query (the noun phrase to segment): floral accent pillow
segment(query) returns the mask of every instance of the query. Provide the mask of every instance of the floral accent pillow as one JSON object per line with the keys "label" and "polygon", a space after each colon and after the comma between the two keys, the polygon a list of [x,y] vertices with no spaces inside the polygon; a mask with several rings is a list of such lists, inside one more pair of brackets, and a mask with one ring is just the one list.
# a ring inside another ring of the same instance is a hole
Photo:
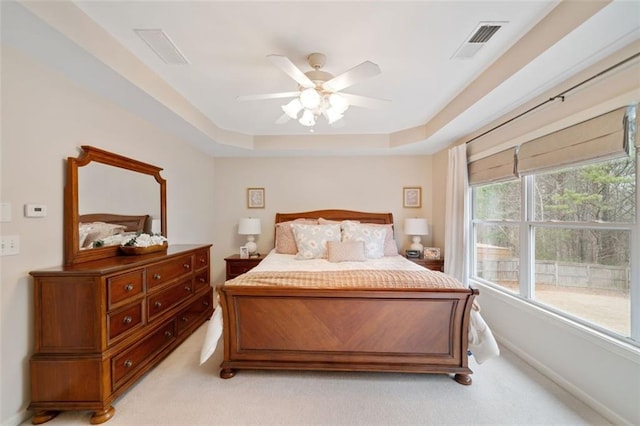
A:
{"label": "floral accent pillow", "polygon": [[277,253],[284,254],[290,254],[295,255],[298,251],[291,225],[294,223],[311,224],[316,224],[319,222],[314,219],[297,219],[294,221],[281,222],[276,224],[275,239],[275,249]]}
{"label": "floral accent pillow", "polygon": [[336,224],[317,225],[293,223],[292,227],[298,251],[295,258],[301,260],[310,259],[327,258],[327,241],[340,241],[341,236],[340,225]]}
{"label": "floral accent pillow", "polygon": [[384,243],[387,232],[387,228],[381,226],[377,226],[369,224],[362,224],[350,221],[344,221],[342,224],[342,241],[363,241],[365,245],[365,256],[368,258],[380,258],[384,256]]}
{"label": "floral accent pillow", "polygon": [[328,261],[334,263],[348,261],[366,261],[364,246],[364,241],[327,241],[327,253]]}

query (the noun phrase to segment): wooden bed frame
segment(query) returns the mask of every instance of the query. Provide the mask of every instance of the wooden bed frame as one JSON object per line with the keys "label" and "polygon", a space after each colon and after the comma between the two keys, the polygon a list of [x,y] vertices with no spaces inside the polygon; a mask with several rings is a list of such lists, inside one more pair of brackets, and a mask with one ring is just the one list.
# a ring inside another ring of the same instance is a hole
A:
{"label": "wooden bed frame", "polygon": [[[225,286],[220,284],[217,288],[223,313],[224,358],[221,367],[220,377],[227,379],[233,377],[238,369],[311,370],[397,372],[453,374],[456,381],[467,386],[472,383],[467,354],[469,321],[472,302],[478,293],[476,289],[369,289],[362,288],[316,289],[288,287]],[[324,210],[311,212],[276,214],[276,223],[299,218],[323,218],[331,220],[358,220],[364,223],[393,223],[392,213],[367,213],[339,210]]]}

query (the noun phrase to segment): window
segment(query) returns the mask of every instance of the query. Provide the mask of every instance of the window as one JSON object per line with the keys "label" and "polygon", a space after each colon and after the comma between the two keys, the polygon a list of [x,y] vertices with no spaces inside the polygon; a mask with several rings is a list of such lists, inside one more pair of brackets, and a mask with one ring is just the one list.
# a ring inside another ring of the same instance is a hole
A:
{"label": "window", "polygon": [[505,182],[478,185],[473,188],[472,218],[473,242],[472,278],[485,282],[612,335],[634,338],[636,344],[640,343],[638,325],[632,325],[632,309],[632,293],[640,291],[640,284],[631,284],[632,241],[640,240],[637,223],[637,155],[633,149],[630,156],[613,160],[602,160],[594,164],[572,166],[559,170],[542,173],[535,173]]}

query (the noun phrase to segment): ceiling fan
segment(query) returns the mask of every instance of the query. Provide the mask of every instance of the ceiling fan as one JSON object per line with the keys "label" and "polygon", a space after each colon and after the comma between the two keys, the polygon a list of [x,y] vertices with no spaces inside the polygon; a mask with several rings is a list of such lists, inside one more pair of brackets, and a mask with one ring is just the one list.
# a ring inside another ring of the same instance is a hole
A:
{"label": "ceiling fan", "polygon": [[286,98],[295,98],[281,108],[285,114],[275,123],[283,123],[291,119],[296,119],[304,126],[311,127],[315,125],[318,116],[323,115],[331,125],[342,119],[346,110],[351,106],[370,108],[379,108],[389,101],[380,99],[345,93],[340,91],[366,79],[378,75],[381,71],[378,65],[370,61],[366,61],[336,76],[322,70],[327,58],[321,53],[312,53],[306,58],[312,70],[303,73],[287,56],[273,54],[266,56],[272,63],[296,81],[299,86],[299,91],[240,96],[236,99],[240,101]]}

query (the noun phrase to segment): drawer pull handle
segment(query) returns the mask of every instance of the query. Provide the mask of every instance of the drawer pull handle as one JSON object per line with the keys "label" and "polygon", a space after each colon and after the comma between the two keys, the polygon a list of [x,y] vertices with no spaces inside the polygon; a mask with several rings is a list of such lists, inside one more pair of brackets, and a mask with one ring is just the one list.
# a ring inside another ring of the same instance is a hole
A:
{"label": "drawer pull handle", "polygon": [[205,283],[206,281],[206,279],[202,277],[200,277],[199,280],[200,283]]}
{"label": "drawer pull handle", "polygon": [[133,363],[131,360],[127,359],[124,363],[124,367],[127,368],[128,368],[132,367]]}
{"label": "drawer pull handle", "polygon": [[203,300],[203,305],[207,307],[209,306],[209,301],[205,300],[204,302]]}
{"label": "drawer pull handle", "polygon": [[204,258],[200,258],[200,263],[202,263],[202,264],[206,263],[206,259]]}
{"label": "drawer pull handle", "polygon": [[162,305],[163,304],[159,301],[156,301],[154,304],[155,308],[160,308]]}
{"label": "drawer pull handle", "polygon": [[130,324],[132,321],[132,317],[130,316],[125,316],[123,319],[123,323],[126,324]]}
{"label": "drawer pull handle", "polygon": [[180,319],[184,322],[187,322],[188,321],[188,317],[184,316]]}
{"label": "drawer pull handle", "polygon": [[157,280],[159,280],[161,277],[161,275],[157,273],[153,275],[153,278]]}
{"label": "drawer pull handle", "polygon": [[190,264],[186,263],[182,265],[184,266],[183,267],[186,269],[190,269]]}
{"label": "drawer pull handle", "polygon": [[164,335],[166,336],[164,337],[171,338],[173,335],[172,331],[168,330],[166,331],[165,331]]}
{"label": "drawer pull handle", "polygon": [[191,287],[187,286],[185,286],[184,289],[185,291],[189,292],[191,291]]}
{"label": "drawer pull handle", "polygon": [[128,292],[132,291],[134,287],[133,284],[129,283],[125,285],[124,288],[125,291]]}

